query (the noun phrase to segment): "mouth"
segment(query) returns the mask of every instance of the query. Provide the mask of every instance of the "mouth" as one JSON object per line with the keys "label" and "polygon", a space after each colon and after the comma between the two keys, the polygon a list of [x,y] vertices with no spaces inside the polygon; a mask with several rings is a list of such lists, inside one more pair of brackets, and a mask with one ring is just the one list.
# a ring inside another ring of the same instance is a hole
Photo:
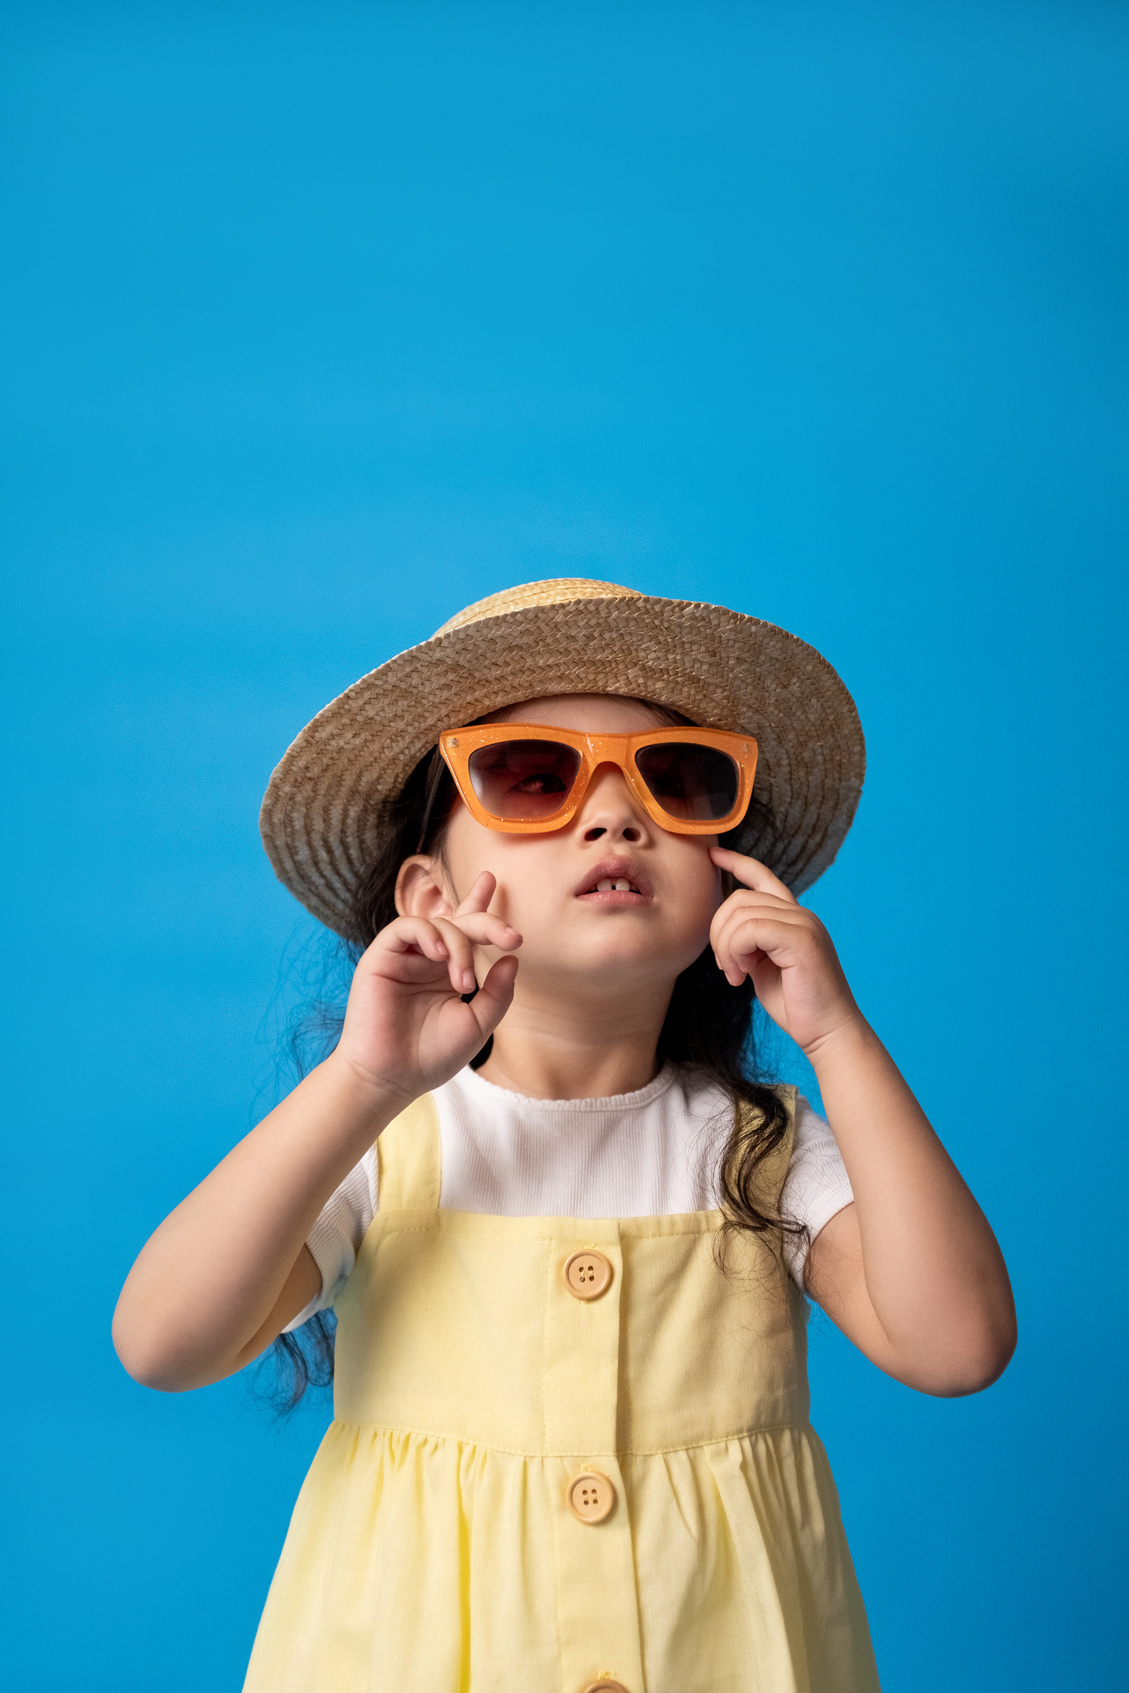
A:
{"label": "mouth", "polygon": [[615,907],[637,907],[650,904],[654,895],[649,879],[639,866],[624,858],[604,859],[592,866],[584,880],[576,890],[576,897],[586,903]]}

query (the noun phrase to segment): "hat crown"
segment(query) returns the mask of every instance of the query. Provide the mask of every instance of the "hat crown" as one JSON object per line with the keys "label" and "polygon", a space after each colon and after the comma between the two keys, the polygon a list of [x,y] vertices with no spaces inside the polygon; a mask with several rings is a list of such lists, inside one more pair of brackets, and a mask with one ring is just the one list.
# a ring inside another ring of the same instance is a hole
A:
{"label": "hat crown", "polygon": [[446,622],[435,633],[434,638],[448,634],[467,625],[532,607],[572,603],[579,600],[642,597],[637,591],[620,585],[592,579],[564,578],[539,581],[513,587],[488,596],[468,606]]}

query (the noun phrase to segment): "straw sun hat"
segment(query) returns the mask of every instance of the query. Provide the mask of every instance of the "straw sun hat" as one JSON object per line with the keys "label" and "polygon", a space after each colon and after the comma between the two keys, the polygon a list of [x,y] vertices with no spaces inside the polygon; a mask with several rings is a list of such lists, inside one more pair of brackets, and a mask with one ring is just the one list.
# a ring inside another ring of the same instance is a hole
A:
{"label": "straw sun hat", "polygon": [[377,667],[325,707],[300,733],[272,774],[259,818],[264,845],[278,878],[317,918],[348,937],[352,894],[377,854],[388,805],[441,733],[521,700],[562,694],[605,693],[637,697],[676,709],[696,724],[754,735],[760,747],[753,797],[771,814],[771,830],[755,804],[739,844],[767,863],[797,894],[812,884],[833,860],[852,822],[866,766],[863,735],[853,700],[833,668],[810,646],[772,624],[713,605],[651,597],[600,580],[562,579],[527,584],[492,595],[459,612],[430,639]]}

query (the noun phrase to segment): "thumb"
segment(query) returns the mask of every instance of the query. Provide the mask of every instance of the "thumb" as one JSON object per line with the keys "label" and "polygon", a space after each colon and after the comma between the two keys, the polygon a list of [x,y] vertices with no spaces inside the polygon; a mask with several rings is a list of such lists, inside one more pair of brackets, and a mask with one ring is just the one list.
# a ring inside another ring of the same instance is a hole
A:
{"label": "thumb", "polygon": [[497,960],[491,967],[478,991],[469,1003],[469,1008],[479,1024],[480,1031],[484,1039],[493,1032],[512,1002],[519,961],[514,955],[507,955]]}

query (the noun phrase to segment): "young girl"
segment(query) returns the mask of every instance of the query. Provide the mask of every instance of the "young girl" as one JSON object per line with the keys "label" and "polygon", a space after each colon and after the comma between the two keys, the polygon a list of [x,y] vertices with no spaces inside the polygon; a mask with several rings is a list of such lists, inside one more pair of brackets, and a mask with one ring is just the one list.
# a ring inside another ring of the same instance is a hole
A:
{"label": "young girl", "polygon": [[[1009,1280],[990,1228],[850,992],[826,929],[795,898],[831,861],[852,819],[863,775],[863,741],[850,695],[820,655],[780,629],[717,607],[653,599],[604,583],[561,580],[493,595],[349,689],[303,731],[271,778],[262,833],[277,874],[320,919],[361,947],[339,1045],[158,1228],[129,1274],[114,1324],[119,1355],[136,1379],[172,1391],[219,1380],[330,1303],[338,1313],[335,1414],[300,1496],[250,1661],[248,1693],[745,1693],[866,1693],[879,1684],[825,1454],[807,1419],[806,1292],[882,1370],[932,1395],[972,1393],[1003,1371],[1016,1339]],[[789,1088],[757,1085],[747,1069],[753,998],[805,1051],[819,1079],[830,1128]]]}

